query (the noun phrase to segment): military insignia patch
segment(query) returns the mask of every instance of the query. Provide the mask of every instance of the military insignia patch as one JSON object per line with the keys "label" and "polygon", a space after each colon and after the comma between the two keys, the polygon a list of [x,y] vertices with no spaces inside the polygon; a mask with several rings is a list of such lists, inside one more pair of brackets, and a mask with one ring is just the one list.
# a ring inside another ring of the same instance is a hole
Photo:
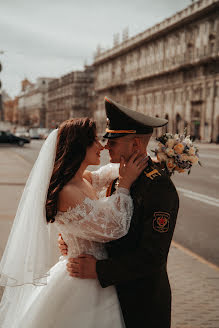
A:
{"label": "military insignia patch", "polygon": [[169,229],[169,222],[170,214],[166,212],[155,212],[154,215],[153,225],[153,229],[157,231],[162,233],[163,232],[167,232]]}

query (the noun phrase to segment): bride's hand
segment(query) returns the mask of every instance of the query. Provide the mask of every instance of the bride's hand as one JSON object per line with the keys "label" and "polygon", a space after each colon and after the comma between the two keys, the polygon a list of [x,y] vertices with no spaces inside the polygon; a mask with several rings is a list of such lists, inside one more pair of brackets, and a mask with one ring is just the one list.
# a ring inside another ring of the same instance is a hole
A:
{"label": "bride's hand", "polygon": [[147,166],[148,164],[148,156],[144,154],[138,156],[138,152],[134,152],[136,153],[133,153],[129,160],[126,163],[123,157],[121,159],[119,173],[119,187],[130,189],[130,188],[133,183]]}
{"label": "bride's hand", "polygon": [[59,234],[58,242],[58,246],[60,251],[63,256],[69,255],[68,254],[68,247],[67,245],[62,238],[62,236],[63,235]]}

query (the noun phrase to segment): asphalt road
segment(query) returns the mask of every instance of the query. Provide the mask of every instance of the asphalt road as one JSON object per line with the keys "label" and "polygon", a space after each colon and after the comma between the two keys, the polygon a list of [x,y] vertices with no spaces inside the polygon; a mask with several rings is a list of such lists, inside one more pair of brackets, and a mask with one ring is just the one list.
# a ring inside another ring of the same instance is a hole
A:
{"label": "asphalt road", "polygon": [[[180,198],[180,208],[176,228],[174,235],[174,240],[212,263],[219,265],[219,145],[211,144],[200,144],[200,158],[202,163],[202,167],[198,166],[194,167],[190,175],[176,173],[172,178],[178,190]],[[31,166],[34,162],[42,145],[43,141],[37,140],[33,140],[30,145],[26,145],[22,148],[18,147],[8,147],[10,151],[14,152],[24,159]],[[105,164],[109,159],[106,151],[103,151],[101,163]],[[154,142],[149,145],[148,149],[154,149]],[[95,167],[89,167],[93,170]]]}
{"label": "asphalt road", "polygon": [[219,265],[219,146],[208,145],[200,145],[200,156],[202,167],[198,166],[193,168],[190,175],[182,174],[175,174],[173,180],[176,186],[180,196],[180,207],[174,239],[181,244],[213,263]]}

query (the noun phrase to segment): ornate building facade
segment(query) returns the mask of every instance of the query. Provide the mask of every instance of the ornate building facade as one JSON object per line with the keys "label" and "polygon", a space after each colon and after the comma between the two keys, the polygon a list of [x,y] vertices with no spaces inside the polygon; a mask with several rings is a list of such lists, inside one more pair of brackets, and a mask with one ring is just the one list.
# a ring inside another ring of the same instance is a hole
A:
{"label": "ornate building facade", "polygon": [[21,82],[21,92],[18,97],[19,97],[18,104],[18,121],[19,125],[31,127],[45,127],[46,121],[46,114],[48,102],[48,83],[55,79],[51,78],[46,78],[40,77],[35,84],[32,83],[26,79]]}
{"label": "ornate building facade", "polygon": [[85,66],[84,71],[74,71],[59,78],[49,83],[48,96],[48,106],[46,122],[46,127],[53,128],[57,126],[62,122],[67,119],[75,117],[79,117],[92,116],[93,110],[92,106],[93,92],[94,70],[93,66]]}
{"label": "ornate building facade", "polygon": [[18,122],[18,102],[19,98],[17,97],[13,98],[15,99],[8,99],[4,101],[3,100],[4,117],[4,121],[9,122],[15,124],[19,123]]}
{"label": "ornate building facade", "polygon": [[105,95],[135,110],[150,115],[169,119],[168,126],[157,132],[158,134],[168,130],[172,132],[183,132],[184,127],[187,127],[187,132],[199,139],[214,142],[219,134],[219,0],[200,0],[153,27],[125,41],[111,49],[96,55],[94,63],[95,69],[95,90],[96,98],[95,117],[99,124],[99,129],[103,131],[105,127],[105,115],[103,101]]}

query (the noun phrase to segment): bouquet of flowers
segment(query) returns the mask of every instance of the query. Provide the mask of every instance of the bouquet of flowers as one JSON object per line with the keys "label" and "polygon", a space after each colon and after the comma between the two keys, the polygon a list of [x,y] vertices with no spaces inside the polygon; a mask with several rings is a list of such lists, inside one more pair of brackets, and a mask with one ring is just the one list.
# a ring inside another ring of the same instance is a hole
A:
{"label": "bouquet of flowers", "polygon": [[174,173],[176,171],[180,173],[186,170],[190,173],[192,166],[197,164],[201,165],[199,158],[199,151],[197,147],[191,142],[190,136],[186,136],[186,129],[183,135],[175,134],[175,135],[167,133],[156,139],[159,142],[157,147],[154,151],[157,157],[158,162],[163,166],[166,171],[170,174]]}

